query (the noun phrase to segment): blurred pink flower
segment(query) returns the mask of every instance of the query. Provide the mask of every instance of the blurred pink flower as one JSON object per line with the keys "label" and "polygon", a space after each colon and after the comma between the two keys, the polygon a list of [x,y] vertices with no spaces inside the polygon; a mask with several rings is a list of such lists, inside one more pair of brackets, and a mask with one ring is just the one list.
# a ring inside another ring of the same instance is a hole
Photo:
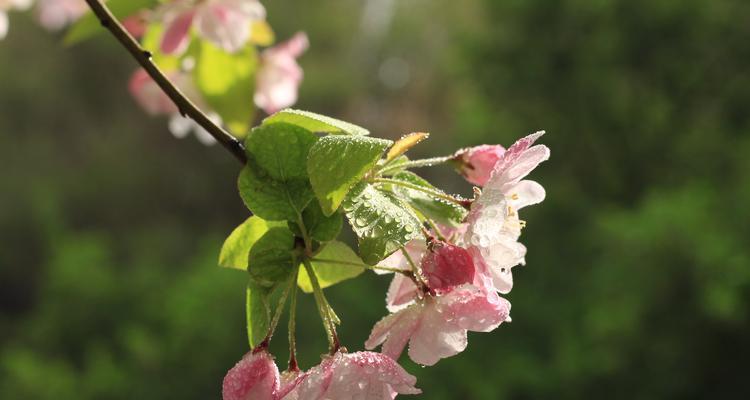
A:
{"label": "blurred pink flower", "polygon": [[181,53],[185,51],[189,42],[191,27],[195,26],[199,35],[227,52],[235,52],[242,48],[251,37],[251,26],[253,22],[265,19],[266,13],[264,6],[258,0],[174,0],[162,6],[159,12],[165,25],[165,32],[161,42],[161,50],[167,54]]}
{"label": "blurred pink flower", "polygon": [[465,178],[469,182],[478,186],[484,186],[489,179],[492,171],[495,165],[503,155],[505,151],[504,147],[500,145],[482,145],[474,147],[460,150],[456,153],[455,158],[459,163],[459,171]]}
{"label": "blurred pink flower", "polygon": [[[144,69],[137,69],[131,78],[129,84],[129,91],[138,104],[150,115],[170,115],[169,130],[176,138],[184,138],[191,132],[195,133],[200,142],[206,145],[212,145],[217,141],[203,128],[190,118],[181,115],[177,107]],[[168,74],[168,78],[190,99],[199,105],[203,106],[201,98],[197,89],[194,85],[190,74],[179,71]],[[221,124],[221,119],[219,115],[213,112],[206,112],[207,116],[216,124]]]}
{"label": "blurred pink flower", "polygon": [[510,303],[497,295],[494,290],[488,290],[482,287],[469,284],[465,284],[454,288],[442,295],[428,295],[406,308],[385,317],[375,325],[364,347],[371,350],[382,344],[382,353],[394,359],[398,358],[409,343],[408,355],[414,361],[423,365],[433,365],[441,359],[457,354],[467,347],[467,331],[490,332],[503,322],[509,319]]}
{"label": "blurred pink flower", "polygon": [[13,10],[25,10],[29,8],[32,4],[33,0],[0,0],[0,39],[3,39],[7,34],[9,26],[9,22],[7,12]]}
{"label": "blurred pink flower", "polygon": [[541,162],[549,159],[549,149],[544,145],[530,146],[545,132],[538,132],[519,140],[510,147],[497,162],[489,180],[476,200],[472,203],[472,208],[467,219],[468,225],[464,241],[473,257],[478,269],[492,277],[493,284],[500,293],[508,293],[513,287],[512,267],[525,263],[526,248],[517,241],[525,223],[519,219],[518,212],[523,207],[541,202],[546,196],[544,188],[536,182],[522,179]]}
{"label": "blurred pink flower", "polygon": [[271,355],[264,350],[247,353],[234,367],[229,370],[223,380],[222,395],[223,400],[277,400],[280,388],[280,377],[278,369]]}
{"label": "blurred pink flower", "polygon": [[145,33],[148,26],[150,11],[146,10],[142,10],[131,15],[127,17],[122,20],[122,24],[131,36],[135,38],[141,38]]}
{"label": "blurred pink flower", "polygon": [[345,400],[361,399],[366,400],[380,400],[393,399],[399,394],[418,394],[422,391],[415,388],[416,378],[408,373],[392,359],[385,355],[379,353],[367,352],[345,353],[339,351],[335,355],[326,357],[319,365],[311,369],[297,388],[283,399],[318,400],[328,399]]}
{"label": "blurred pink flower", "polygon": [[36,14],[39,22],[44,28],[54,31],[59,30],[73,23],[86,13],[88,6],[84,0],[37,0]]}
{"label": "blurred pink flower", "polygon": [[303,70],[298,64],[296,59],[308,49],[309,43],[307,35],[303,32],[299,32],[287,41],[262,51],[260,62],[260,67],[256,76],[256,89],[254,97],[255,104],[269,114],[274,113],[295,103],[298,97],[298,90],[303,78]]}
{"label": "blurred pink flower", "polygon": [[[135,100],[148,114],[153,115],[171,114],[179,112],[176,106],[172,101],[149,75],[144,69],[140,68],[132,74],[128,85],[128,89]],[[181,74],[172,74],[171,78],[180,86],[177,81],[184,79]]]}

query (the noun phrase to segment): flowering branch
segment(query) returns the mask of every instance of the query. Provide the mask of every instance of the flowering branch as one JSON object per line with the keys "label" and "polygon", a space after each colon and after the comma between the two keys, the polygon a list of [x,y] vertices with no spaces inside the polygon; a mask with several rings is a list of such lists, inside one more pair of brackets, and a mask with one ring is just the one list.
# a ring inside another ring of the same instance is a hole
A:
{"label": "flowering branch", "polygon": [[183,116],[188,116],[203,128],[237,158],[243,165],[247,161],[244,148],[239,141],[218,125],[212,121],[172,83],[153,61],[150,52],[143,49],[136,40],[132,37],[101,0],[85,0],[105,28],[107,28],[175,104]]}

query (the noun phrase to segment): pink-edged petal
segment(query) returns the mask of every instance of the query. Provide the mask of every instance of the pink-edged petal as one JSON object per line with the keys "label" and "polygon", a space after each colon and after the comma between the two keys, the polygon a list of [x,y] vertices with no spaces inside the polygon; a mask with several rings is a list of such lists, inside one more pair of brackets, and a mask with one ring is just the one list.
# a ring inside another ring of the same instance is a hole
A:
{"label": "pink-edged petal", "polygon": [[474,259],[475,263],[482,265],[482,269],[490,276],[497,291],[504,294],[510,292],[513,286],[512,268],[525,263],[526,247],[509,236],[500,236],[492,245],[483,248],[475,247],[470,248],[470,252]]}
{"label": "pink-edged petal", "polygon": [[296,371],[286,371],[281,374],[280,381],[280,387],[274,399],[293,400],[299,400],[298,386],[303,382],[307,375],[307,374],[298,370]]}
{"label": "pink-edged petal", "polygon": [[415,362],[422,365],[429,366],[433,365],[441,359],[456,355],[465,349],[468,343],[466,330],[459,327],[450,321],[446,321],[445,317],[438,310],[434,299],[428,298],[420,325],[410,340],[408,352],[410,358]]}
{"label": "pink-edged petal", "polygon": [[546,190],[537,182],[529,180],[523,180],[508,189],[508,194],[507,194],[509,206],[515,210],[519,210],[524,207],[540,203],[546,198]]}
{"label": "pink-edged petal", "polygon": [[505,191],[509,187],[515,184],[527,175],[542,162],[548,160],[550,156],[550,152],[549,148],[543,145],[536,145],[526,150],[517,158],[515,162],[502,172],[499,179],[504,183],[503,188]]}
{"label": "pink-edged petal", "polygon": [[227,52],[233,53],[241,49],[245,44],[249,38],[250,34],[251,22],[243,13],[239,12],[236,8],[228,6],[222,2],[216,3],[208,3],[199,7],[196,12],[196,25],[200,36],[211,42],[220,48]]}
{"label": "pink-edged petal", "polygon": [[460,328],[478,332],[490,332],[507,320],[510,312],[510,303],[505,299],[500,297],[493,291],[486,291],[472,285],[465,285],[455,289],[448,294],[438,298],[438,305],[443,313],[449,316],[448,318],[456,322]]}
{"label": "pink-edged petal", "polygon": [[222,396],[223,400],[274,400],[279,388],[280,379],[279,372],[270,354],[265,351],[260,351],[256,353],[248,353],[228,372],[223,381]]}
{"label": "pink-edged petal", "polygon": [[309,46],[307,35],[303,32],[299,32],[285,42],[264,51],[261,56],[261,66],[256,77],[256,92],[254,98],[256,105],[270,114],[292,105],[297,101],[298,89],[303,77],[303,71],[296,60]]}
{"label": "pink-edged petal", "polygon": [[339,352],[334,355],[326,358],[320,364],[309,371],[306,378],[299,386],[299,399],[312,400],[334,399],[339,400],[352,400],[356,399],[373,400],[393,399],[398,394],[417,394],[422,392],[414,387],[417,379],[405,371],[392,359],[382,354],[370,352],[344,353]]}
{"label": "pink-edged petal", "polygon": [[402,274],[399,273],[394,275],[394,277],[389,287],[386,297],[386,306],[389,311],[394,312],[400,310],[414,302],[418,295],[418,288],[410,278]]}
{"label": "pink-edged petal", "polygon": [[364,345],[369,351],[382,344],[382,353],[396,360],[399,358],[404,348],[418,328],[422,318],[422,313],[424,308],[424,304],[415,304],[405,309],[385,317],[374,326],[370,336]]}
{"label": "pink-edged petal", "polygon": [[160,47],[162,52],[166,54],[180,54],[186,50],[189,42],[189,31],[196,14],[194,10],[190,9],[169,17],[165,23],[166,29],[162,38]]}

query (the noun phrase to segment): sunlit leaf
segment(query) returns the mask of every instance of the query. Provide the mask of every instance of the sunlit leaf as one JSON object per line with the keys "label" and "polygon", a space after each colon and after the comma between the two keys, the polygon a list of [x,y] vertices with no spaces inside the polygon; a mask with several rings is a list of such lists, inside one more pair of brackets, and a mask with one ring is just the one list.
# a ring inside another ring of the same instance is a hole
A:
{"label": "sunlit leaf", "polygon": [[336,211],[351,187],[361,180],[364,175],[376,164],[383,152],[392,142],[387,140],[358,136],[350,136],[332,135],[320,139],[311,149],[307,161],[307,167],[312,187],[320,203],[324,214],[329,215]]}
{"label": "sunlit leaf", "polygon": [[398,249],[412,239],[420,235],[422,226],[419,220],[409,207],[393,194],[379,190],[375,187],[365,182],[361,182],[351,190],[343,204],[344,211],[352,227],[358,238],[360,255],[367,264],[373,265]]}
{"label": "sunlit leaf", "polygon": [[244,270],[248,269],[248,259],[250,250],[257,240],[272,227],[283,226],[281,222],[268,221],[264,220],[257,216],[252,216],[236,228],[231,233],[222,246],[219,258],[219,266]]}
{"label": "sunlit leaf", "polygon": [[241,198],[249,209],[256,215],[264,219],[273,221],[286,220],[296,221],[309,202],[315,197],[307,179],[299,179],[289,180],[285,182],[274,179],[251,158],[241,172],[238,181],[238,186]]}
{"label": "sunlit leaf", "polygon": [[276,123],[259,126],[253,129],[245,141],[247,151],[252,154],[257,164],[271,175],[275,179],[283,181],[307,177],[307,157],[311,147],[318,140],[317,136],[308,130],[288,123]]}
{"label": "sunlit leaf", "polygon": [[[322,261],[312,261],[312,266],[321,287],[323,288],[331,286],[342,281],[356,277],[364,271],[364,267],[358,265],[364,264],[354,251],[345,244],[337,241],[332,241],[326,245],[324,249],[314,257]],[[313,288],[308,275],[304,268],[300,268],[298,278],[298,284],[301,289],[308,293],[312,292]]]}
{"label": "sunlit leaf", "polygon": [[369,131],[359,126],[343,121],[326,116],[306,111],[290,109],[285,109],[274,114],[264,119],[263,124],[268,124],[278,122],[285,122],[299,126],[314,132],[356,135],[364,136],[369,135]]}
{"label": "sunlit leaf", "polygon": [[195,82],[203,97],[210,107],[220,115],[223,122],[235,136],[240,138],[246,135],[255,111],[253,99],[255,84],[255,75],[258,64],[258,56],[254,46],[248,46],[235,53],[227,53],[207,41],[201,41],[194,70]]}

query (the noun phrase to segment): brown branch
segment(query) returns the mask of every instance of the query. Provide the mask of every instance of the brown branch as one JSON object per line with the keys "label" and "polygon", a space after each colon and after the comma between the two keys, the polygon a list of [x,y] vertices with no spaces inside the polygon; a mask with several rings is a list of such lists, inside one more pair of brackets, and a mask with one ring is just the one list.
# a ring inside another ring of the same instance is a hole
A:
{"label": "brown branch", "polygon": [[101,0],[85,0],[104,27],[108,29],[115,37],[128,51],[178,108],[180,113],[191,118],[208,132],[215,139],[243,164],[247,161],[244,148],[240,142],[225,130],[211,120],[173,84],[152,60],[151,53],[143,49],[137,41],[132,37]]}

